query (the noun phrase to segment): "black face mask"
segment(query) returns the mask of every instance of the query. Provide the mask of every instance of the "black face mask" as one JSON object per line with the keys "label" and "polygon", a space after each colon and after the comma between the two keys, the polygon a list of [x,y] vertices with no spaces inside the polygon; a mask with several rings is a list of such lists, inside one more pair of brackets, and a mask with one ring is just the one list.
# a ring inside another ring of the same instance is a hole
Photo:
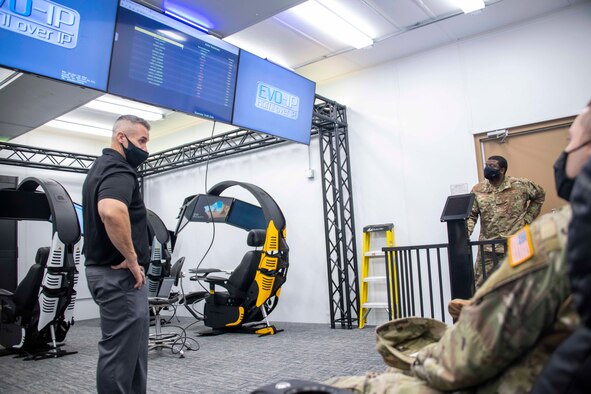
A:
{"label": "black face mask", "polygon": [[580,149],[591,142],[590,140],[569,151],[563,151],[558,158],[554,164],[554,168],[555,184],[557,195],[563,199],[569,201],[570,197],[575,181],[575,179],[569,178],[566,174],[566,165],[569,154]]}
{"label": "black face mask", "polygon": [[563,199],[569,201],[571,192],[574,185],[574,179],[567,178],[566,171],[566,164],[568,157],[569,152],[563,151],[558,158],[554,164],[554,169],[555,185],[556,191],[558,196]]}
{"label": "black face mask", "polygon": [[149,153],[139,148],[132,143],[126,136],[128,143],[128,147],[122,146],[125,152],[126,160],[132,167],[136,168],[140,166],[148,157]]}
{"label": "black face mask", "polygon": [[500,177],[501,173],[500,169],[495,169],[491,167],[487,166],[484,169],[484,177],[489,180],[492,180],[497,179]]}

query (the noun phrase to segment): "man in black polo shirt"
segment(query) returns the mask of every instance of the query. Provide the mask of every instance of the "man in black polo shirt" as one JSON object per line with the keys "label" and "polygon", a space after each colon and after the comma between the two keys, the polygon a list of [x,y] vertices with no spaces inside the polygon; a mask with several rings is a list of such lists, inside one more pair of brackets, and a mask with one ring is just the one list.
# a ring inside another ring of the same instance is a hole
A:
{"label": "man in black polo shirt", "polygon": [[148,157],[147,147],[150,125],[144,120],[132,115],[122,115],[114,124],[110,148],[105,148],[102,155],[93,164],[83,184],[83,206],[85,245],[85,262],[88,285],[94,300],[98,304],[100,312],[102,337],[99,343],[99,357],[97,369],[97,392],[102,393],[145,393],[147,382],[147,365],[149,322],[149,313],[145,280],[145,267],[149,262],[149,251],[147,229],[147,216],[135,169]]}

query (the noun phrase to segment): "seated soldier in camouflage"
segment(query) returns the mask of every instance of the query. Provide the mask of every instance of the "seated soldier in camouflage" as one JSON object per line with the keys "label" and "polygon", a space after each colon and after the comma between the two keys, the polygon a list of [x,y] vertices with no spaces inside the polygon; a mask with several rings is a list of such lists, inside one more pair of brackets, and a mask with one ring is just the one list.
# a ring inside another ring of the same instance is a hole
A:
{"label": "seated soldier in camouflage", "polygon": [[[433,320],[418,318],[402,319],[387,323],[377,328],[378,340],[377,348],[391,368],[382,373],[363,376],[334,378],[324,383],[337,387],[346,388],[358,393],[435,393],[449,391],[468,393],[529,393],[536,377],[551,354],[579,325],[579,319],[572,305],[565,251],[567,232],[571,214],[570,205],[560,210],[544,215],[509,238],[507,255],[499,268],[478,290],[470,302],[452,303],[449,308],[460,314],[457,323],[448,328],[443,328]],[[591,122],[583,122],[590,127],[581,127],[581,116],[590,116],[589,106],[575,120],[569,132],[571,140],[583,140],[581,133],[591,136]],[[558,195],[563,196],[564,185],[557,176]],[[424,345],[425,339],[433,344]]]}
{"label": "seated soldier in camouflage", "polygon": [[[446,329],[438,341],[420,348],[413,343],[409,346],[403,334],[431,319],[401,319],[404,325],[388,323],[393,330],[378,329],[378,350],[391,367],[385,373],[354,377],[334,378],[323,383],[361,393],[433,393],[466,389],[470,392],[487,393],[527,393],[552,350],[577,326],[578,319],[569,301],[570,291],[564,254],[567,227],[570,217],[570,210],[568,206],[556,212],[545,215],[513,236],[509,242],[509,254],[499,268],[477,292],[468,305],[463,306],[457,323]],[[433,328],[415,329],[420,337]],[[433,335],[432,342],[439,336]]]}

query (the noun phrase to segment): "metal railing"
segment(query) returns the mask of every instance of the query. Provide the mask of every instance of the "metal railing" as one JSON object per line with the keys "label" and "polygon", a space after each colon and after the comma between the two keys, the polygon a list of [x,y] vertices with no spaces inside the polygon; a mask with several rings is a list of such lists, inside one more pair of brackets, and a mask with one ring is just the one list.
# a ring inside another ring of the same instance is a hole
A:
{"label": "metal railing", "polygon": [[[447,261],[447,252],[448,244],[434,244],[428,245],[382,248],[386,255],[386,270],[388,278],[388,311],[391,319],[404,317],[415,316],[429,317],[446,322],[445,306],[449,301],[449,275]],[[444,293],[446,283],[448,291]]]}
{"label": "metal railing", "polygon": [[[476,264],[477,255],[490,257],[493,262],[493,269],[491,272],[487,272],[485,268],[485,259],[481,258],[479,262],[482,273],[485,281],[498,266],[500,262],[506,254],[507,243],[506,239],[494,239],[496,240],[474,241],[469,242],[470,245],[474,263]],[[486,247],[490,245],[490,249]],[[474,250],[478,251],[474,254]]]}
{"label": "metal railing", "polygon": [[[451,290],[448,253],[449,244],[431,244],[427,245],[388,247],[382,249],[386,256],[385,262],[387,275],[388,315],[391,319],[414,316],[427,317],[435,319],[451,324],[452,320],[447,311],[447,305],[451,299]],[[492,250],[494,255],[494,266],[498,266],[506,250],[506,239],[467,242],[474,262],[478,252],[483,253]],[[484,262],[482,260],[484,277],[489,276],[484,269]]]}

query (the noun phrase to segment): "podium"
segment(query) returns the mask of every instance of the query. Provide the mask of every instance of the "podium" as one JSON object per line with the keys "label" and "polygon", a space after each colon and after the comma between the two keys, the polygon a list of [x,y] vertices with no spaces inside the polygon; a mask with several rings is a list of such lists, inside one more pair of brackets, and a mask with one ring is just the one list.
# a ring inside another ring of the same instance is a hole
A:
{"label": "podium", "polygon": [[440,220],[447,223],[448,241],[448,259],[451,288],[451,295],[452,299],[458,298],[467,299],[471,298],[474,292],[474,275],[472,258],[466,224],[466,220],[469,216],[474,200],[474,196],[471,192],[467,194],[453,195],[448,197]]}

